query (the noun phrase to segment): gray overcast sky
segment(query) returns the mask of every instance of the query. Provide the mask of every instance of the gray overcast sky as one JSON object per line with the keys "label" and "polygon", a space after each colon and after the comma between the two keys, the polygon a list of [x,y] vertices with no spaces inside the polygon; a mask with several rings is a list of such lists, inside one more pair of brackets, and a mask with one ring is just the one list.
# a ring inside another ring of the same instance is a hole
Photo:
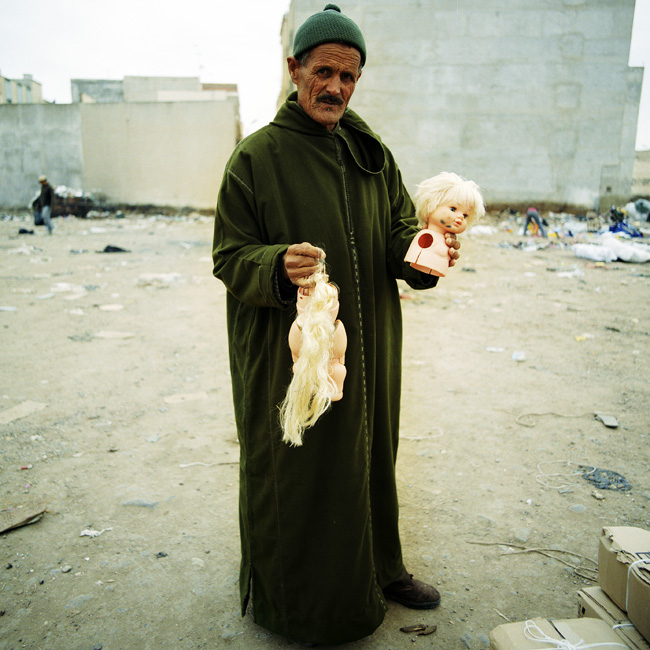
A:
{"label": "gray overcast sky", "polygon": [[[239,88],[241,117],[246,134],[265,124],[274,116],[283,65],[280,38],[282,18],[291,0],[184,0],[173,2],[141,0],[0,0],[0,74],[10,78],[21,78],[25,72],[42,84],[45,100],[70,103],[70,78],[97,78],[120,79],[127,75],[164,76],[199,76],[202,82],[237,83]],[[630,61],[630,65],[650,68],[650,0],[637,0]],[[646,70],[639,119],[637,149],[650,149],[650,73]],[[340,5],[345,11],[345,0],[341,0]]]}

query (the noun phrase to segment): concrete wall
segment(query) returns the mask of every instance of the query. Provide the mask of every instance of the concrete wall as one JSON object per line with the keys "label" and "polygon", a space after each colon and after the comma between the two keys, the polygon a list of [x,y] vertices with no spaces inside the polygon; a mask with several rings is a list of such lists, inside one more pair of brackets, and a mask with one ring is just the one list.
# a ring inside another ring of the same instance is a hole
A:
{"label": "concrete wall", "polygon": [[238,119],[232,102],[199,102],[147,103],[142,102],[115,104],[81,104],[84,174],[84,187],[86,191],[100,190],[112,203],[149,204],[180,207],[213,208],[224,167],[236,143],[236,128]]}
{"label": "concrete wall", "polygon": [[123,80],[76,79],[71,79],[71,95],[73,103],[78,103],[82,101],[82,95],[86,96],[95,102],[100,103],[116,103],[124,101]]}
{"label": "concrete wall", "polygon": [[197,93],[201,92],[202,88],[200,81],[198,77],[158,77],[126,76],[124,79],[124,102],[146,102],[159,101],[158,93],[166,91],[185,92],[193,92]]}
{"label": "concrete wall", "polygon": [[640,151],[636,153],[634,168],[632,194],[636,197],[641,197],[650,199],[650,150],[648,151]]}
{"label": "concrete wall", "polygon": [[[395,154],[410,191],[421,180],[442,170],[455,171],[480,183],[489,204],[550,203],[589,208],[626,202],[631,191],[636,126],[643,70],[627,68],[635,0],[521,0],[516,3],[504,0],[341,0],[338,5],[360,26],[367,44],[368,60],[350,106],[378,132]],[[297,26],[324,6],[322,0],[294,0],[283,24],[283,41],[288,52]]]}
{"label": "concrete wall", "polygon": [[0,105],[0,207],[27,207],[39,189],[37,179],[40,174],[45,174],[53,186],[62,184],[75,188],[82,187],[83,164],[82,159],[80,105],[21,104],[21,105]]}

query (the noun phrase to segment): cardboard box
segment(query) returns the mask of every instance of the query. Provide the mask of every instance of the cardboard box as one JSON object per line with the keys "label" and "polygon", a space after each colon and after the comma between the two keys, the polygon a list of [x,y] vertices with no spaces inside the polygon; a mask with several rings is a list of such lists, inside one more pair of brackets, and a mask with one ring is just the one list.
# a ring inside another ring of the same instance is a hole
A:
{"label": "cardboard box", "polygon": [[628,527],[604,527],[601,534],[598,553],[599,585],[619,608],[627,612],[627,616],[646,640],[650,640],[650,532],[640,528]]}
{"label": "cardboard box", "polygon": [[[538,650],[543,647],[551,648],[548,640],[544,641],[544,637],[559,641],[566,641],[577,646],[581,641],[586,646],[590,644],[599,644],[599,650],[624,650],[630,647],[604,621],[594,618],[582,618],[566,620],[549,620],[540,618],[536,618],[530,621],[504,624],[493,629],[489,635],[490,643],[490,650]],[[536,630],[528,630],[535,633],[536,638],[529,638],[526,634],[526,627],[532,625],[536,626]]]}
{"label": "cardboard box", "polygon": [[614,628],[618,635],[634,650],[650,650],[650,643],[644,639],[640,632],[635,628],[626,615],[607,595],[600,587],[590,587],[578,591],[578,615],[581,617],[598,618],[607,623],[609,627]]}
{"label": "cardboard box", "polygon": [[[631,570],[630,575],[628,588],[629,592],[628,601],[628,617],[630,620],[647,641],[650,641],[650,563],[643,565],[638,565]],[[647,566],[644,570],[643,566]]]}

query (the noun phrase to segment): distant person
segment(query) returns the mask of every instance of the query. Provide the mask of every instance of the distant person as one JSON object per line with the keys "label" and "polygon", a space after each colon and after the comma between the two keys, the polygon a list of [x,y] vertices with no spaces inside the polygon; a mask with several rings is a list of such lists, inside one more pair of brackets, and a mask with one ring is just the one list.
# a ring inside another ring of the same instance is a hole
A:
{"label": "distant person", "polygon": [[34,213],[34,225],[45,225],[50,236],[54,229],[51,219],[51,215],[53,196],[53,189],[47,180],[46,176],[41,175],[38,180],[41,186],[41,190],[40,194],[33,203]]}
{"label": "distant person", "polygon": [[523,231],[523,235],[526,236],[527,234],[529,224],[532,223],[536,224],[542,237],[546,237],[546,232],[545,232],[542,219],[536,207],[528,207],[526,214],[526,220],[525,225]]}

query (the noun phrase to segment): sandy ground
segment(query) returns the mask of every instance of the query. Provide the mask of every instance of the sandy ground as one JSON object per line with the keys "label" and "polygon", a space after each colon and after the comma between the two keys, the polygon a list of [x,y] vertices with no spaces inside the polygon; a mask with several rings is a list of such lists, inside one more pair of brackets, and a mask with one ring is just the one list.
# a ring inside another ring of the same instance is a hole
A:
{"label": "sandy ground", "polygon": [[[225,288],[210,275],[211,219],[194,217],[57,220],[55,234],[18,235],[30,222],[0,221],[0,325],[3,333],[0,389],[0,509],[46,502],[48,509],[39,521],[0,535],[0,649],[97,649],[286,648],[288,642],[259,628],[238,613],[237,443],[232,411],[225,330]],[[405,333],[402,443],[398,465],[403,545],[408,569],[439,587],[444,599],[439,609],[420,613],[392,604],[382,627],[371,637],[348,646],[357,649],[439,648],[445,650],[485,649],[494,626],[535,616],[570,618],[577,616],[577,590],[593,584],[599,532],[603,524],[650,527],[649,334],[649,265],[598,264],[577,258],[561,241],[543,249],[519,247],[524,239],[500,224],[493,235],[463,235],[462,262],[435,290],[420,294],[404,288]],[[597,489],[576,472],[579,464],[620,472],[633,487],[627,492]],[[399,629],[416,623],[437,624],[435,634],[416,637]],[[607,428],[595,413],[614,415],[619,428]],[[516,550],[560,548],[554,556]],[[108,245],[129,249],[123,253],[98,253]]]}

